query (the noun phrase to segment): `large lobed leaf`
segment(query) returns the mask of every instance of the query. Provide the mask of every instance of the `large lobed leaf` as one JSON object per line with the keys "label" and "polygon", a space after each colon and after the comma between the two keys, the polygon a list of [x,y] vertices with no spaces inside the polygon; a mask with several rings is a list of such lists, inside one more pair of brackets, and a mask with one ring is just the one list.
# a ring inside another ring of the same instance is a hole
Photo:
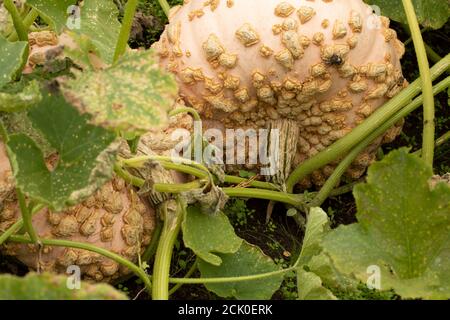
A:
{"label": "large lobed leaf", "polygon": [[42,274],[30,273],[22,278],[10,275],[0,275],[0,300],[128,300],[126,295],[118,291],[109,285],[105,284],[92,284],[82,281],[80,289],[69,289],[67,283],[68,277],[46,273]]}
{"label": "large lobed leaf", "polygon": [[177,95],[177,86],[173,76],[161,70],[158,65],[153,51],[142,51],[140,52],[130,52],[126,54],[113,66],[101,71],[94,71],[79,73],[76,79],[68,80],[63,87],[63,91],[68,100],[83,113],[88,113],[92,115],[91,122],[109,129],[120,130],[130,133],[142,134],[152,129],[164,126],[168,122],[167,112],[174,103]]}
{"label": "large lobed leaf", "polygon": [[347,274],[352,274],[361,281],[366,282],[368,278],[367,268],[371,266],[379,266],[381,273],[381,290],[393,289],[404,298],[450,299],[450,225],[450,187],[442,182],[431,191],[428,180],[432,177],[432,171],[420,158],[409,154],[406,148],[393,152],[382,161],[373,165],[369,170],[368,183],[357,186],[354,192],[358,210],[358,223],[347,226],[341,226],[327,236],[324,241],[324,249],[328,253],[337,269]]}
{"label": "large lobed leaf", "polygon": [[[221,266],[215,266],[200,260],[198,266],[203,278],[224,277],[237,277],[271,272],[279,270],[279,268],[270,257],[266,256],[258,247],[251,245],[244,241],[238,251],[233,254],[218,254],[222,261]],[[206,288],[222,297],[233,297],[239,299],[266,300],[270,299],[276,290],[278,290],[283,280],[283,275],[279,274],[271,277],[255,280],[239,282],[215,283],[205,284]]]}
{"label": "large lobed leaf", "polygon": [[26,62],[27,57],[28,53],[28,43],[24,41],[12,42],[8,41],[0,35],[0,88],[15,79],[16,75],[20,73],[22,68]]}
{"label": "large lobed leaf", "polygon": [[[419,22],[425,27],[436,29],[441,28],[448,20],[450,16],[449,4],[449,0],[412,0]],[[407,24],[407,20],[403,5],[401,0],[364,0],[370,4],[377,5],[381,10],[382,14],[400,23]]]}
{"label": "large lobed leaf", "polygon": [[234,230],[227,217],[222,213],[215,215],[207,215],[202,213],[199,208],[195,206],[188,207],[185,219],[182,224],[183,240],[185,246],[193,250],[196,255],[203,260],[213,265],[218,266],[222,263],[222,259],[215,253],[234,253],[238,251],[243,241],[235,234]]}
{"label": "large lobed leaf", "polygon": [[54,169],[49,170],[40,147],[27,135],[20,133],[11,135],[7,145],[17,185],[30,198],[38,200],[46,204],[52,209],[57,211],[80,202],[94,192],[112,176],[112,168],[115,158],[115,148],[112,147],[112,143],[115,139],[115,135],[101,128],[87,124],[89,117],[81,115],[59,95],[51,94],[44,94],[41,102],[34,108],[30,110],[28,115],[34,128],[40,131],[42,135],[57,152],[59,158]]}

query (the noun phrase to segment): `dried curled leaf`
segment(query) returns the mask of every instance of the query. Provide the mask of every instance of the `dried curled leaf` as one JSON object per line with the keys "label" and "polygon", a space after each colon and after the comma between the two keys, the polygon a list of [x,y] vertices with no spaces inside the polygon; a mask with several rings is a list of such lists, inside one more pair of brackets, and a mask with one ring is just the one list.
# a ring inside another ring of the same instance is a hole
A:
{"label": "dried curled leaf", "polygon": [[116,129],[130,133],[142,134],[152,129],[164,126],[168,122],[167,112],[174,103],[177,95],[177,86],[172,76],[162,71],[158,66],[153,51],[148,51],[126,53],[114,66],[101,71],[79,73],[75,79],[67,80],[63,85],[63,92],[67,99],[83,113],[88,113],[92,115],[91,122],[109,129],[116,130]]}

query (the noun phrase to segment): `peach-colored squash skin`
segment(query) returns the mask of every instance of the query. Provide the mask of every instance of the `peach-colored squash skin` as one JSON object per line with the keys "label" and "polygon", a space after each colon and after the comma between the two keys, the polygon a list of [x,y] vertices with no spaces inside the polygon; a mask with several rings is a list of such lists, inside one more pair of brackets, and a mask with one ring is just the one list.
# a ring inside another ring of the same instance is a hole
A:
{"label": "peach-colored squash skin", "polygon": [[[300,132],[297,141],[297,153],[292,165],[295,166],[323,150],[348,133],[407,85],[402,75],[400,60],[404,52],[404,46],[398,39],[387,18],[374,15],[372,9],[361,0],[263,0],[189,0],[182,6],[172,9],[170,22],[160,40],[153,47],[159,53],[161,65],[175,74],[180,86],[180,94],[187,104],[192,106],[200,112],[206,127],[231,128],[265,128],[272,120],[291,120],[297,122]],[[375,152],[381,144],[392,141],[401,131],[400,123],[376,141],[357,159],[346,174],[353,179],[359,178],[375,157]],[[315,172],[304,184],[311,182],[321,186],[335,167],[331,165]]]}

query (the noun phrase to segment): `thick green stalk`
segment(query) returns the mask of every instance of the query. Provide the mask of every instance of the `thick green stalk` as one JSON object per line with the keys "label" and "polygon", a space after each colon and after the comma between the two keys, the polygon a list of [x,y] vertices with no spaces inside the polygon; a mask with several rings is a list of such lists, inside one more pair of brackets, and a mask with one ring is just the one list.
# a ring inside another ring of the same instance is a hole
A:
{"label": "thick green stalk", "polygon": [[[422,79],[418,79],[376,111],[365,121],[351,132],[341,139],[315,156],[307,160],[296,168],[287,180],[287,191],[292,193],[295,185],[296,184],[314,171],[341,157],[347,153],[356,145],[368,136],[372,132],[393,116],[400,110],[413,98],[421,92]],[[433,81],[444,73],[450,67],[450,53],[431,69],[431,74]]]}
{"label": "thick green stalk", "polygon": [[124,18],[123,16],[122,24],[115,50],[113,62],[115,63],[126,51],[130,34],[134,17],[138,4],[138,0],[128,0],[125,9]]}
{"label": "thick green stalk", "polygon": [[198,178],[202,180],[204,179],[208,179],[208,173],[207,173],[203,170],[202,170],[186,165],[179,164],[166,161],[161,161],[160,163],[163,168],[167,170],[173,170],[190,175],[191,175]]}
{"label": "thick green stalk", "polygon": [[[327,181],[320,191],[308,206],[313,207],[321,206],[331,193],[341,177],[359,154],[363,151],[375,140],[382,135],[400,120],[409,115],[412,111],[423,103],[423,95],[417,98],[410,104],[403,109],[396,115],[390,119],[372,133],[354,148],[339,165],[331,177]],[[450,84],[450,77],[449,77],[437,85],[432,89],[433,94],[437,94],[446,89]]]}
{"label": "thick green stalk", "polygon": [[165,206],[161,208],[163,212],[164,223],[155,258],[153,273],[153,281],[152,298],[155,300],[169,300],[169,280],[171,260],[175,242],[180,231],[185,211],[185,206],[179,198],[176,202],[176,208],[172,208],[173,202],[166,202]]}
{"label": "thick green stalk", "polygon": [[[39,15],[38,11],[33,8],[28,12],[28,13],[26,17],[23,20],[23,24],[27,31],[28,30],[29,30],[32,25]],[[8,41],[9,41],[13,42],[18,40],[18,36],[17,32],[13,31],[8,37]]]}
{"label": "thick green stalk", "polygon": [[342,177],[353,162],[358,156],[362,152],[373,142],[372,136],[371,135],[353,149],[339,164],[336,168],[332,175],[328,178],[326,182],[321,189],[314,198],[308,205],[308,207],[320,207],[330,195],[339,182]]}
{"label": "thick green stalk", "polygon": [[159,3],[165,14],[168,19],[169,17],[170,10],[170,6],[167,1],[167,0],[158,0]]}
{"label": "thick green stalk", "polygon": [[427,54],[427,53],[418,22],[414,7],[411,0],[402,0],[404,8],[407,18],[417,57],[421,78],[421,82],[424,100],[424,115],[423,138],[422,159],[431,167],[433,167],[435,132],[435,106],[432,85],[432,81]]}
{"label": "thick green stalk", "polygon": [[4,5],[7,10],[10,14],[12,18],[14,26],[20,41],[28,41],[28,34],[27,29],[24,24],[21,17],[19,12],[18,12],[17,8],[12,0],[4,0]]}
{"label": "thick green stalk", "polygon": [[199,180],[195,180],[195,181],[187,183],[180,184],[160,183],[155,183],[153,186],[154,190],[161,193],[165,193],[178,194],[184,192],[186,192],[204,187],[205,183],[203,183]]}
{"label": "thick green stalk", "polygon": [[16,194],[18,199],[19,204],[24,225],[26,231],[30,237],[30,238],[34,244],[38,244],[39,243],[39,239],[34,228],[32,224],[32,216],[31,212],[27,206],[25,197],[21,190],[17,188],[16,190]]}
{"label": "thick green stalk", "polygon": [[[41,239],[41,243],[46,246],[50,246],[65,247],[73,248],[85,250],[97,253],[110,259],[128,268],[138,276],[142,280],[145,285],[148,292],[151,292],[151,287],[152,287],[150,279],[143,269],[140,268],[135,264],[119,255],[105,249],[95,246],[91,244],[84,243],[65,240],[49,239]],[[9,241],[20,243],[32,243],[32,240],[26,237],[13,235],[9,239]]]}

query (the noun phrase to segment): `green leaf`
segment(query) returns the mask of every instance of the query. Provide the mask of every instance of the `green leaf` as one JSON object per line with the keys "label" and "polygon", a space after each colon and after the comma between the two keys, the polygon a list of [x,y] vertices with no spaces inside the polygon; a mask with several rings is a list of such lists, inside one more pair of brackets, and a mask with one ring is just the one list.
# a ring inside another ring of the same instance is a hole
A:
{"label": "green leaf", "polygon": [[0,35],[0,89],[6,84],[14,80],[16,76],[20,73],[26,61],[28,54],[28,43],[24,41],[10,42],[5,39]]}
{"label": "green leaf", "polygon": [[73,205],[85,199],[111,178],[116,149],[112,143],[115,139],[115,135],[101,128],[88,124],[89,116],[82,116],[59,95],[45,94],[40,104],[29,112],[29,117],[34,127],[41,132],[43,136],[58,153],[58,162],[52,171],[48,169],[41,150],[31,138],[21,133],[11,135],[8,144],[8,149],[18,187],[28,196],[46,204],[55,211],[61,211],[64,207]]}
{"label": "green leaf", "polygon": [[320,208],[311,208],[308,215],[305,233],[303,241],[302,248],[299,259],[299,266],[307,264],[311,259],[314,256],[320,253],[322,249],[321,244],[323,237],[330,231],[329,220],[327,214]]}
{"label": "green leaf", "polygon": [[27,0],[27,4],[29,5],[38,11],[40,15],[50,27],[54,30],[59,33],[66,27],[68,16],[69,18],[68,10],[71,5],[75,5],[77,2],[77,0]]}
{"label": "green leaf", "polygon": [[103,61],[108,64],[112,64],[114,55],[115,47],[118,40],[121,27],[121,25],[118,19],[119,12],[115,3],[111,0],[88,0],[90,1],[85,1],[81,9],[81,28],[78,30],[74,29],[73,31],[89,37],[94,45],[97,49]]}
{"label": "green leaf", "polygon": [[308,272],[300,268],[297,273],[298,284],[301,284],[301,290],[299,287],[299,299],[302,300],[337,300],[337,299],[330,290],[326,289],[322,284],[321,278],[312,272]]}
{"label": "green leaf", "polygon": [[91,123],[111,129],[135,133],[139,135],[166,124],[168,120],[167,112],[174,103],[177,95],[177,87],[173,76],[161,70],[158,65],[153,51],[142,51],[140,52],[130,52],[126,54],[113,66],[101,71],[79,73],[76,79],[69,79],[63,86],[63,91],[67,99],[83,113],[90,113],[92,116]]}
{"label": "green leaf", "polygon": [[322,249],[321,245],[323,238],[330,229],[328,215],[320,208],[311,208],[307,218],[306,228],[301,252],[298,260],[297,279],[298,295],[300,300],[321,300],[336,299],[332,293],[329,290],[322,286],[322,281],[319,276],[315,275],[313,272],[309,272],[304,269],[306,265],[310,262],[312,258],[321,253]]}
{"label": "green leaf", "polygon": [[42,98],[39,85],[37,81],[33,80],[24,86],[21,91],[17,92],[0,92],[0,111],[5,112],[17,112],[25,110],[39,103]]}
{"label": "green leaf", "polygon": [[30,273],[23,278],[11,275],[0,275],[0,300],[128,300],[126,295],[118,291],[111,286],[106,284],[92,284],[82,281],[80,289],[69,289],[67,284],[72,280],[65,276],[46,273],[42,274]]}
{"label": "green leaf", "polygon": [[183,239],[185,246],[193,250],[195,254],[203,260],[213,265],[218,266],[222,263],[222,259],[214,253],[234,253],[238,251],[243,241],[235,233],[233,228],[225,214],[221,213],[214,215],[207,215],[202,213],[198,207],[189,207],[182,225]]}
{"label": "green leaf", "polygon": [[[272,259],[264,254],[258,247],[251,245],[244,241],[239,250],[233,254],[218,254],[222,260],[221,266],[214,266],[204,261],[200,260],[198,266],[202,277],[206,278],[225,277],[238,277],[278,271],[279,267],[274,263]],[[207,289],[222,297],[233,297],[239,299],[266,300],[270,299],[276,290],[278,290],[283,280],[283,274],[279,274],[271,277],[255,280],[239,282],[218,283],[214,283],[205,284]]]}
{"label": "green leaf", "polygon": [[[450,16],[449,4],[448,0],[412,0],[419,23],[428,28],[439,29],[447,22]],[[408,24],[402,1],[403,0],[364,0],[371,5],[376,5],[381,8],[381,14],[390,18],[395,21],[405,24]]]}
{"label": "green leaf", "polygon": [[420,158],[409,154],[406,148],[393,152],[382,161],[371,166],[368,175],[368,182],[357,186],[354,191],[358,210],[358,223],[347,226],[341,226],[327,236],[324,241],[324,248],[329,255],[337,269],[346,274],[351,274],[365,283],[369,279],[368,268],[375,265],[380,270],[381,290],[393,289],[404,298],[446,299],[450,298],[450,229],[450,186],[440,183],[431,191],[429,181],[433,172]]}

